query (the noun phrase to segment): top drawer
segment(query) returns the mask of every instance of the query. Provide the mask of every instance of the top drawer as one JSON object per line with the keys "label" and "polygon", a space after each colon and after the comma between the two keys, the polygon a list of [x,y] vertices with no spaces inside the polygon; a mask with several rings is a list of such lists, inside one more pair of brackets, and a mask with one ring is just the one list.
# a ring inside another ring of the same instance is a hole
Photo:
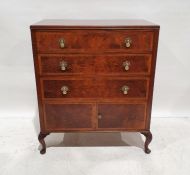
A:
{"label": "top drawer", "polygon": [[36,41],[37,51],[40,53],[56,53],[91,52],[115,52],[140,53],[151,52],[153,45],[153,31],[131,30],[59,30],[55,31],[36,31]]}

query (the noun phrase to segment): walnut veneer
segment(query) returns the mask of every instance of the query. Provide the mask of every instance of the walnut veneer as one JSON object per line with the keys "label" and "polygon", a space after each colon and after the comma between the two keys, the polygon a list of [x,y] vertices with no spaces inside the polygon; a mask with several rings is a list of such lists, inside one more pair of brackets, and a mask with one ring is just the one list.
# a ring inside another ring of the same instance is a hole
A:
{"label": "walnut veneer", "polygon": [[38,138],[42,146],[41,154],[46,153],[46,147],[44,139],[50,132],[57,132],[114,131],[123,131],[140,132],[146,137],[145,146],[145,152],[150,153],[148,146],[151,141],[152,137],[150,130],[150,125],[152,101],[154,79],[158,40],[159,30],[159,26],[147,21],[141,20],[44,20],[30,26],[32,39],[33,52],[37,90],[41,131]]}

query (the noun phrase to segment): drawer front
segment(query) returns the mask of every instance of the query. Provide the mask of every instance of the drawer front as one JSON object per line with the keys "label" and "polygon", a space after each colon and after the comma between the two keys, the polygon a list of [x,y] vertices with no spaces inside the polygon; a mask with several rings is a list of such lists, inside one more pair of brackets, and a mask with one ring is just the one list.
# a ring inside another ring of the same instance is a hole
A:
{"label": "drawer front", "polygon": [[53,104],[49,103],[51,104],[46,104],[44,105],[45,117],[45,123],[46,129],[61,130],[65,130],[69,129],[73,130],[85,128],[92,128],[92,123],[93,109],[93,105],[89,104]]}
{"label": "drawer front", "polygon": [[97,80],[96,85],[96,89],[98,89],[99,93],[99,97],[106,98],[119,98],[123,99],[138,98],[147,98],[148,90],[148,80],[146,79],[138,79],[126,78],[124,79],[101,79]]}
{"label": "drawer front", "polygon": [[88,74],[114,74],[112,75],[121,74],[125,75],[138,74],[148,74],[150,73],[151,61],[151,55],[149,54],[137,54],[139,55],[131,54],[125,54],[119,55],[121,54],[109,55],[65,55],[61,54],[63,55],[42,55],[39,57],[40,67],[40,73],[46,75],[61,74],[59,75]]}
{"label": "drawer front", "polygon": [[90,98],[95,98],[97,94],[94,88],[94,84],[93,79],[87,79],[83,80],[79,79],[70,80],[64,79],[66,80],[61,79],[63,80],[44,80],[43,83],[43,90],[44,98],[64,98],[62,99],[69,98],[87,98],[92,97]]}
{"label": "drawer front", "polygon": [[45,75],[54,74],[68,75],[71,74],[93,74],[95,70],[95,60],[93,56],[75,55],[65,55],[61,54],[63,55],[54,55],[48,56],[50,55],[45,55],[39,56],[40,69],[40,73]]}
{"label": "drawer front", "polygon": [[130,30],[58,30],[56,31],[36,31],[36,37],[37,51],[40,53],[58,53],[71,52],[100,51],[112,51],[137,52],[147,52],[152,51],[153,41],[153,31]]}
{"label": "drawer front", "polygon": [[43,86],[43,90],[44,98],[97,98],[121,98],[125,99],[130,98],[147,98],[148,90],[147,91],[148,87],[149,80],[147,79],[134,79],[130,78],[120,79],[105,79],[92,78],[90,79],[82,79],[84,80],[79,79],[67,80],[69,79],[53,80],[43,80],[42,84]]}
{"label": "drawer front", "polygon": [[113,55],[107,55],[97,56],[96,59],[96,63],[95,72],[101,74],[110,74],[115,75],[120,74],[124,75],[139,74],[148,74],[150,73],[151,61],[151,55],[149,54],[129,54],[115,55],[111,54]]}
{"label": "drawer front", "polygon": [[99,104],[98,107],[98,128],[101,129],[145,129],[146,109],[146,105],[144,104]]}

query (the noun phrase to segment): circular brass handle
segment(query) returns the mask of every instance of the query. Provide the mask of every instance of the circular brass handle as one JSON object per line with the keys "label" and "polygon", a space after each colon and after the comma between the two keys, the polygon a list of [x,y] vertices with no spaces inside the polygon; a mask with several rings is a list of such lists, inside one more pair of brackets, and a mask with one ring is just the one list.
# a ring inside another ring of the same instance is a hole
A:
{"label": "circular brass handle", "polygon": [[125,61],[124,60],[123,65],[126,71],[128,71],[130,67],[128,66],[130,66],[130,62],[129,61]]}
{"label": "circular brass handle", "polygon": [[69,90],[68,86],[62,86],[61,89],[63,95],[66,95],[67,94]]}
{"label": "circular brass handle", "polygon": [[127,95],[130,88],[128,87],[130,86],[125,85],[121,87],[123,88],[120,90],[122,90],[124,95]]}
{"label": "circular brass handle", "polygon": [[127,49],[128,48],[131,46],[132,42],[131,37],[130,39],[129,37],[125,39],[125,43]]}
{"label": "circular brass handle", "polygon": [[59,41],[60,48],[64,48],[65,46],[65,41],[62,37]]}
{"label": "circular brass handle", "polygon": [[68,65],[69,64],[65,61],[63,59],[60,63],[61,70],[64,71],[65,71]]}

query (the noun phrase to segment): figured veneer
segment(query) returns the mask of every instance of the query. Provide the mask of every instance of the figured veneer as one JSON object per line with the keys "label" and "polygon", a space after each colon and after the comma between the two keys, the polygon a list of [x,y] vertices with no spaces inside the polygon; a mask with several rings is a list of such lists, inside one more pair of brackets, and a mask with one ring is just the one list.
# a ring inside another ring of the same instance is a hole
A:
{"label": "figured veneer", "polygon": [[[142,98],[146,99],[148,94],[148,90],[149,80],[144,78],[140,79],[124,78],[126,79],[113,79],[115,78],[110,79],[102,78],[100,79],[96,77],[92,78],[78,79],[43,79],[42,83],[43,85],[42,91],[43,93],[43,97],[46,98],[63,98],[61,99],[68,98],[126,98],[124,99],[133,98]],[[67,94],[63,94],[61,90],[61,88],[64,86],[68,87],[68,91]],[[123,85],[124,86],[128,86],[129,88],[127,94],[125,94],[122,90]]]}
{"label": "figured veneer", "polygon": [[[37,49],[39,53],[55,53],[80,52],[96,51],[94,52],[101,51],[107,51],[114,52],[112,51],[125,52],[129,52],[133,53],[139,52],[143,53],[144,52],[148,52],[152,51],[153,45],[153,31],[139,31],[137,32],[133,30],[66,30],[62,31],[36,31],[36,39]],[[125,41],[129,36],[132,42],[130,47],[126,49],[126,45]],[[60,48],[60,40],[63,39],[65,43],[64,44],[64,48]]]}
{"label": "figured veneer", "polygon": [[60,129],[64,130],[68,129],[72,130],[85,128],[88,129],[93,128],[92,115],[93,117],[93,105],[91,104],[53,104],[49,103],[44,105],[45,113],[45,122],[47,130],[49,129],[52,130],[57,130],[55,129],[62,130]]}
{"label": "figured veneer", "polygon": [[122,129],[120,128],[127,129],[134,129],[138,128],[139,129],[143,129],[145,128],[146,108],[145,104],[99,104],[98,107],[98,115],[102,116],[101,117],[98,121],[98,128],[111,129],[109,128],[116,129]]}
{"label": "figured veneer", "polygon": [[40,125],[41,130],[38,139],[42,146],[41,154],[46,153],[46,145],[44,139],[49,133],[56,132],[115,132],[124,131],[139,132],[145,136],[145,140],[144,149],[145,153],[150,153],[149,145],[152,139],[152,135],[150,131],[151,112],[154,80],[159,30],[159,26],[144,20],[44,20],[31,26],[31,30],[33,53],[38,101]]}
{"label": "figured veneer", "polygon": [[[52,55],[46,54],[48,55],[40,55],[39,57],[40,73],[42,75],[73,75],[99,74],[110,75],[110,74],[115,75],[125,75],[123,76],[132,75],[150,75],[151,61],[152,54],[138,54],[140,55],[132,54],[117,54],[107,55],[109,54],[101,55],[76,55],[60,54]],[[61,69],[61,65],[62,61],[66,62],[67,64],[64,71]],[[123,64],[126,62],[128,63],[127,67]]]}

